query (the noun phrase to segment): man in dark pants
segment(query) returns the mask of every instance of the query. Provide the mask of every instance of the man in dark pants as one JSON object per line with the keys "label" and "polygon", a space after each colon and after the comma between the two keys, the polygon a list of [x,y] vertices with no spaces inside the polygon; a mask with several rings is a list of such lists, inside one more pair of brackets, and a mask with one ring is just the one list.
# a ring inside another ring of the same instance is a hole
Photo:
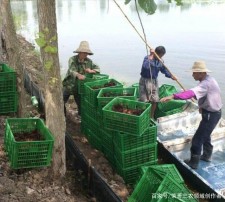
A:
{"label": "man in dark pants", "polygon": [[[198,169],[199,160],[207,161],[207,162],[211,161],[211,158],[213,150],[213,146],[211,143],[211,134],[214,129],[219,121],[221,117],[221,110],[222,106],[221,91],[219,86],[217,82],[214,78],[207,74],[207,72],[212,72],[206,68],[205,62],[201,61],[198,61],[193,64],[192,70],[193,74],[192,75],[194,79],[199,81],[199,84],[195,87],[189,90],[171,95],[163,98],[159,101],[166,102],[172,99],[178,99],[185,100],[195,97],[198,101],[199,110],[202,115],[202,119],[197,130],[196,131],[192,139],[192,145],[190,149],[191,153],[191,157],[190,160],[185,160],[185,163],[194,169]],[[202,146],[203,148],[203,153],[201,156]]]}
{"label": "man in dark pants", "polygon": [[83,80],[85,79],[85,75],[83,74],[87,73],[92,74],[101,72],[98,66],[92,62],[92,60],[88,58],[88,55],[93,55],[93,53],[90,49],[89,47],[89,43],[86,41],[82,41],[81,40],[80,45],[76,51],[74,51],[74,53],[78,53],[77,55],[73,56],[69,59],[69,67],[66,75],[63,81],[63,92],[64,110],[65,116],[66,114],[66,107],[65,105],[71,95],[73,95],[77,106],[78,112],[78,116],[82,115],[81,114],[81,98],[79,93],[78,92],[78,80]]}

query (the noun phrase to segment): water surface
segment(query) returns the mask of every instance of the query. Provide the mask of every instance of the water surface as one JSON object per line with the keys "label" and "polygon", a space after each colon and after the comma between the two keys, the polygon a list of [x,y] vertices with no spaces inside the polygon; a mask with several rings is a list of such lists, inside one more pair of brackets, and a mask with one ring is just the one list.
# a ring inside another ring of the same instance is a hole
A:
{"label": "water surface", "polygon": [[[67,62],[69,57],[73,55],[73,51],[78,48],[80,41],[85,40],[89,41],[91,50],[95,53],[90,58],[100,66],[102,73],[108,74],[112,77],[129,85],[138,82],[143,58],[147,53],[145,44],[127,19],[128,18],[140,35],[144,36],[142,30],[134,4],[125,5],[123,0],[116,0],[126,15],[126,18],[115,3],[111,0],[56,0],[57,5],[56,15],[57,13],[59,48],[59,56],[61,68],[61,75],[64,76],[68,67]],[[190,1],[185,1],[184,5],[179,7],[174,4],[170,4],[163,0],[157,0],[158,8],[154,15],[147,15],[144,11],[139,10],[149,46],[153,48],[161,44],[166,47],[167,53],[163,58],[170,71],[177,76],[180,83],[186,89],[193,87],[197,82],[191,77],[191,72],[186,71],[191,68],[194,61],[199,60],[205,60],[208,68],[213,71],[211,75],[215,77],[219,83],[222,91],[223,103],[225,103],[224,82],[225,56],[225,28],[224,24],[225,14],[225,1]],[[18,33],[26,37],[29,41],[34,42],[38,29],[36,5],[36,1],[17,1],[13,0],[12,3],[13,12],[17,20]],[[180,90],[182,88],[176,82],[166,78],[161,74],[159,77],[160,84],[167,83],[174,85]]]}

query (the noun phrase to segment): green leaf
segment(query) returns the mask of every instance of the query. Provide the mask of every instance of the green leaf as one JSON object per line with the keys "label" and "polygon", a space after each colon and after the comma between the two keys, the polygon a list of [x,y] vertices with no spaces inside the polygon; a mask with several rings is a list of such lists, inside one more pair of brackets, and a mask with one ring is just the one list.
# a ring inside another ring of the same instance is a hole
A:
{"label": "green leaf", "polygon": [[138,0],[138,2],[141,8],[147,13],[151,15],[152,14],[154,14],[157,8],[157,5],[154,0]]}
{"label": "green leaf", "polygon": [[45,38],[45,37],[44,33],[40,32],[38,34],[39,38]]}
{"label": "green leaf", "polygon": [[[183,5],[182,0],[173,0],[175,1],[177,6],[179,6]],[[168,3],[172,3],[172,0],[167,0]]]}
{"label": "green leaf", "polygon": [[51,70],[51,69],[53,65],[53,61],[50,60],[46,62],[44,66],[47,71]]}
{"label": "green leaf", "polygon": [[47,28],[48,27],[44,28],[44,32],[46,33],[49,33],[49,29]]}
{"label": "green leaf", "polygon": [[45,52],[48,53],[53,53],[53,54],[57,53],[57,48],[52,46],[46,46],[44,49]]}
{"label": "green leaf", "polygon": [[51,77],[50,82],[51,84],[55,84],[58,80],[57,78],[53,77]]}
{"label": "green leaf", "polygon": [[52,41],[56,41],[58,39],[56,38],[58,37],[54,36],[50,39],[50,43]]}
{"label": "green leaf", "polygon": [[39,47],[43,48],[46,44],[46,40],[45,42],[44,38],[36,38],[35,41]]}
{"label": "green leaf", "polygon": [[129,3],[130,3],[131,0],[125,0],[125,5]]}
{"label": "green leaf", "polygon": [[182,0],[174,0],[176,1],[176,5],[179,6],[183,5]]}

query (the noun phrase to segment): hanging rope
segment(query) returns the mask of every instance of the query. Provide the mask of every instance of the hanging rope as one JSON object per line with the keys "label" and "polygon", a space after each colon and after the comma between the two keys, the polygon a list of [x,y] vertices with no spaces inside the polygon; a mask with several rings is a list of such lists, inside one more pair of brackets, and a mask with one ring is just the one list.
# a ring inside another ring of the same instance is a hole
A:
{"label": "hanging rope", "polygon": [[148,54],[148,48],[147,43],[147,39],[144,28],[140,15],[138,9],[137,4],[137,0],[135,0],[135,3],[136,11],[138,15],[139,20],[141,25],[144,37],[144,39],[146,50],[147,56]]}
{"label": "hanging rope", "polygon": [[[116,1],[117,0],[113,0],[114,2],[123,14],[130,24],[134,29],[136,32],[140,37],[145,44],[147,48],[148,47],[150,49],[152,49],[150,45],[149,45],[144,37],[140,34],[136,28],[129,19],[123,11],[119,5]],[[171,71],[170,71],[168,67],[164,64],[162,60],[158,55],[158,54],[154,52],[154,54],[156,57],[162,64],[173,77],[173,75]],[[182,85],[177,79],[176,81],[180,87],[184,90],[186,89],[182,86]],[[143,26],[142,27],[143,29]]]}
{"label": "hanging rope", "polygon": [[[138,9],[137,4],[137,0],[135,0],[135,3],[136,11],[138,15],[139,20],[141,25],[144,37],[146,50],[147,55],[149,63],[150,79],[152,83],[152,70],[149,56],[147,43],[147,39],[144,28],[140,15]],[[152,93],[149,95],[146,83],[145,85],[146,89],[146,95],[149,102],[151,97],[152,99],[153,93],[152,95],[153,91],[153,85],[150,85],[151,89],[150,92]]]}

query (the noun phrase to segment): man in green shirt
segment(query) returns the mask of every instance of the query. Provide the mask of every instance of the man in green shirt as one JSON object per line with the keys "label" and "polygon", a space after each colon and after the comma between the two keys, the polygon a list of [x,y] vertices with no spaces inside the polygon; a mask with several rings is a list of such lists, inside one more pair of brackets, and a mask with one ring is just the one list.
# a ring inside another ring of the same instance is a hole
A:
{"label": "man in green shirt", "polygon": [[74,51],[74,53],[79,53],[69,58],[69,62],[68,63],[69,67],[65,77],[63,81],[63,92],[64,110],[65,116],[66,114],[66,107],[65,105],[71,95],[73,95],[75,102],[77,106],[79,117],[81,114],[81,96],[78,92],[78,80],[84,80],[85,78],[85,73],[92,73],[92,74],[101,72],[98,66],[92,62],[93,61],[86,56],[90,55],[94,55],[93,54],[89,47],[89,43],[86,41],[81,41],[79,46],[77,50]]}

